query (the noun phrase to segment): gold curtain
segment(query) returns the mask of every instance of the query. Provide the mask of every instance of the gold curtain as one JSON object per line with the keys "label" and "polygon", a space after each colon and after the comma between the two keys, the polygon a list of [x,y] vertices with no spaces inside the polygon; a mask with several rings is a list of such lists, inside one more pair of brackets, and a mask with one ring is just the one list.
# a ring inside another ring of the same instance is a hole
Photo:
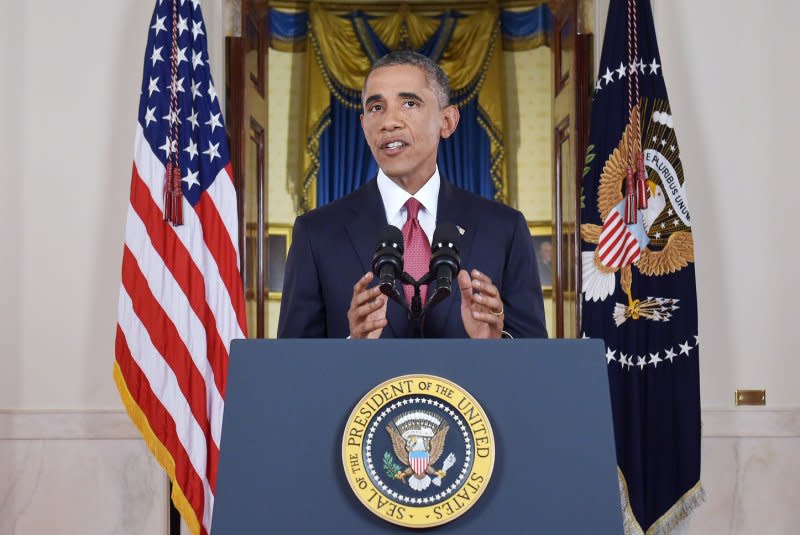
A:
{"label": "gold curtain", "polygon": [[[485,130],[490,141],[491,173],[497,200],[507,202],[507,176],[503,143],[503,86],[504,74],[498,9],[494,6],[464,17],[438,17],[413,14],[407,6],[402,6],[396,13],[370,19],[368,24],[379,40],[391,50],[402,48],[421,49],[443,24],[438,46],[442,46],[439,63],[450,79],[453,102],[460,106],[477,97],[481,113],[480,126]],[[306,211],[316,207],[316,182],[319,165],[319,139],[329,124],[328,114],[331,96],[351,108],[360,108],[360,93],[365,76],[377,55],[368,37],[365,17],[344,18],[314,2],[309,9],[309,37],[311,45],[307,58],[306,150],[303,161],[305,172],[302,186],[302,208]]]}

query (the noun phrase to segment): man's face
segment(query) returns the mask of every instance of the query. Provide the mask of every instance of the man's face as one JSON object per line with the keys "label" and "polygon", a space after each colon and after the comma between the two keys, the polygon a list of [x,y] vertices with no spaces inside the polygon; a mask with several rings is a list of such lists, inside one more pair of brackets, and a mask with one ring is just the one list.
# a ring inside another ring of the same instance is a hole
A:
{"label": "man's face", "polygon": [[437,95],[430,87],[425,73],[421,68],[411,65],[394,65],[378,68],[370,74],[364,89],[363,103],[364,109],[361,120],[366,139],[373,155],[381,169],[391,178],[404,184],[421,186],[434,172],[439,140],[450,136],[458,123],[458,110],[453,105],[440,109]]}

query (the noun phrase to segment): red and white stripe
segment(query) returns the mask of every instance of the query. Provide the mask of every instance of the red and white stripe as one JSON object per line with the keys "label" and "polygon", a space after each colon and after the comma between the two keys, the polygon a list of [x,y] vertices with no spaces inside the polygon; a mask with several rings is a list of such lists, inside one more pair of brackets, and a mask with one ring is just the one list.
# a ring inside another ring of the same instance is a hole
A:
{"label": "red and white stripe", "polygon": [[424,475],[428,465],[428,457],[411,457],[411,467],[414,473],[418,475]]}
{"label": "red and white stripe", "polygon": [[228,359],[231,340],[247,336],[242,285],[238,262],[236,195],[229,165],[222,170],[194,208],[184,200],[183,225],[176,227],[164,222],[162,205],[165,169],[144,137],[141,125],[137,125],[136,142],[123,257],[116,349],[116,359],[128,390],[146,418],[154,435],[174,459],[176,482],[196,514],[203,534],[210,531],[216,481]]}
{"label": "red and white stripe", "polygon": [[598,244],[598,255],[602,264],[609,268],[620,268],[634,263],[639,260],[641,252],[640,245],[637,239],[628,229],[619,211],[615,208],[609,214],[603,225]]}

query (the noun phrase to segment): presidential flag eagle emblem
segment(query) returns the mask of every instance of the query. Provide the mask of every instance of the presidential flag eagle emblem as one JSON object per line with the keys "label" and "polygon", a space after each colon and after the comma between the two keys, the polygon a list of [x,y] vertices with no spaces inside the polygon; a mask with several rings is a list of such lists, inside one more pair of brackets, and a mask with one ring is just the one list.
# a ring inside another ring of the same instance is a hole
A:
{"label": "presidential flag eagle emblem", "polygon": [[[587,223],[581,224],[581,236],[588,244],[597,244],[597,249],[582,252],[583,293],[587,301],[603,301],[615,292],[615,272],[620,271],[620,284],[627,297],[627,303],[617,303],[612,311],[617,327],[629,319],[668,322],[679,306],[679,299],[650,296],[638,299],[632,284],[632,265],[645,277],[665,276],[681,270],[694,260],[691,220],[677,143],[673,128],[673,121],[668,102],[663,99],[643,100],[635,107],[618,145],[611,153],[603,166],[597,191],[597,208],[603,225]],[[640,200],[630,220],[626,221],[626,209],[630,203],[625,194],[631,153],[641,155],[639,163],[641,187],[638,192]],[[642,135],[637,131],[640,109],[644,110]]]}

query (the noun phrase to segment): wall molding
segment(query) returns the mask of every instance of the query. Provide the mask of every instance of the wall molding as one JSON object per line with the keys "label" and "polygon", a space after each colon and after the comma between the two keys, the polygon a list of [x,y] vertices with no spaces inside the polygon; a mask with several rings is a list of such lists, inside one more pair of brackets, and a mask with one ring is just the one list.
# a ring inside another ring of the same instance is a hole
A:
{"label": "wall molding", "polygon": [[140,435],[125,412],[121,410],[85,410],[79,411],[57,410],[0,410],[0,440],[108,440],[141,439]]}
{"label": "wall molding", "polygon": [[[123,410],[0,410],[0,440],[140,440],[140,435]],[[750,407],[731,409],[702,409],[703,438],[739,438],[743,437],[764,438],[789,438],[800,437],[800,408],[763,409]]]}
{"label": "wall molding", "polygon": [[746,407],[748,408],[724,409],[703,409],[701,414],[703,429],[703,437],[726,438],[752,437],[757,438],[791,438],[800,437],[800,408],[765,409]]}

